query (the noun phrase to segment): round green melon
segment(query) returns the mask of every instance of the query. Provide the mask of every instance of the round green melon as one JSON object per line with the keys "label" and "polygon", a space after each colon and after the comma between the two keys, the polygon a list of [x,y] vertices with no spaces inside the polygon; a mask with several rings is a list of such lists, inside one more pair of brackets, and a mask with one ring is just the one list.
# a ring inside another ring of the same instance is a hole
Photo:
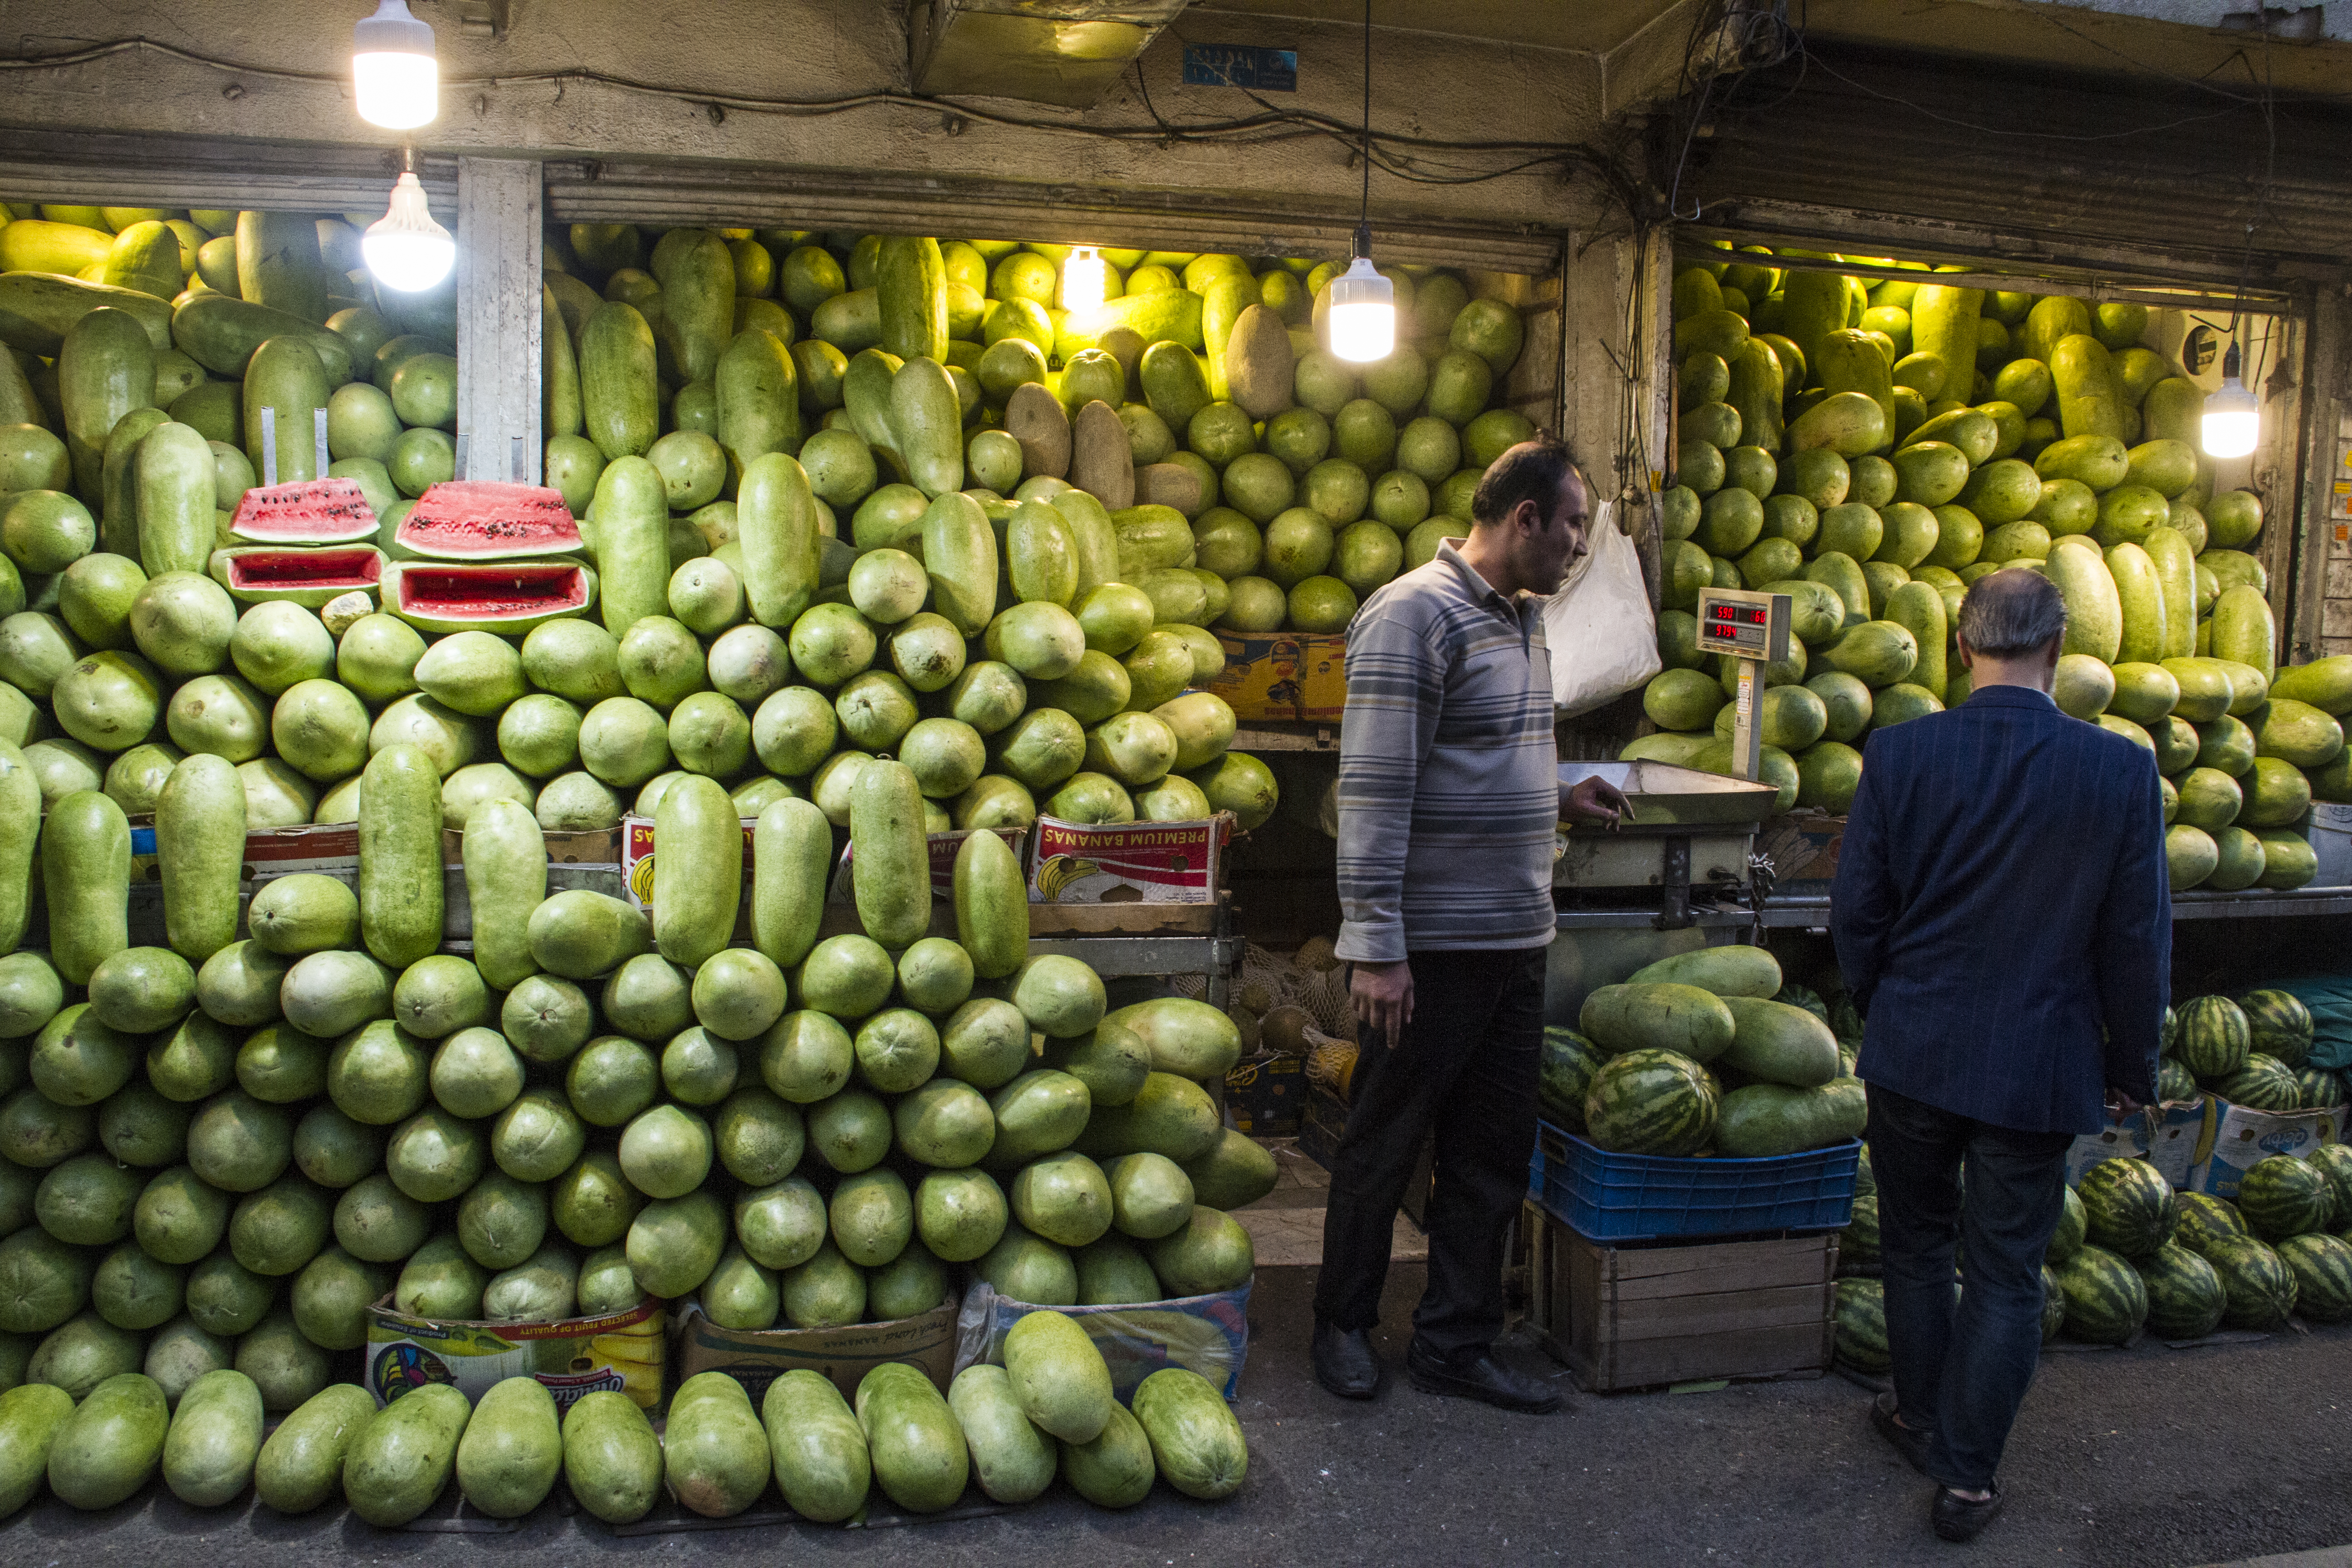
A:
{"label": "round green melon", "polygon": [[1893,1363],[1888,1346],[1882,1281],[1867,1279],[1843,1279],[1835,1283],[1835,1352],[1837,1359],[1863,1373],[1877,1374],[1888,1372]]}
{"label": "round green melon", "polygon": [[[2055,1271],[2066,1302],[2065,1329],[2076,1337],[2095,1343],[2123,1344],[2135,1336],[2145,1322],[2148,1309],[2147,1293],[2138,1272],[2124,1258],[2095,1245],[2086,1244]],[[2093,1173],[2107,1165],[2143,1163],[2133,1160],[2111,1160],[2093,1168]]]}
{"label": "round green melon", "polygon": [[2303,1090],[2294,1070],[2270,1057],[2256,1052],[2249,1057],[2243,1068],[2211,1084],[2214,1092],[2231,1104],[2267,1111],[2286,1111],[2300,1108]]}
{"label": "round green melon", "polygon": [[1714,1100],[1696,1062],[1674,1051],[1646,1048],[1628,1052],[1601,1065],[1593,1074],[1585,1102],[1586,1132],[1594,1144],[1609,1152],[1683,1157],[1695,1154],[1712,1141],[1715,1123]]}
{"label": "round green melon", "polygon": [[2250,1023],[2237,1004],[2221,995],[2199,996],[2178,1007],[2174,1053],[2199,1079],[2226,1079],[2244,1067],[2252,1044]]}
{"label": "round green melon", "polygon": [[2167,1243],[2153,1257],[2137,1265],[2147,1300],[2147,1326],[2158,1336],[2172,1341],[2200,1339],[2210,1333],[2219,1325],[2226,1307],[2226,1299],[2219,1274],[2202,1257],[2184,1247]]}
{"label": "round green melon", "polygon": [[2174,1222],[2169,1184],[2149,1162],[2137,1157],[2102,1161],[2084,1174],[2076,1189],[2084,1212],[2087,1245],[2128,1258],[2150,1258],[2169,1238]]}
{"label": "round green melon", "polygon": [[2233,1328],[2264,1331],[2281,1327],[2295,1308],[2299,1288],[2296,1275],[2276,1251],[2261,1241],[2249,1237],[2220,1238],[2210,1243],[2203,1254],[2221,1280],[2225,1296],[2224,1322]]}
{"label": "round green melon", "polygon": [[2291,1068],[2302,1068],[2308,1054],[2314,1036],[2314,1021],[2306,1005],[2293,994],[2277,988],[2251,991],[2237,1000],[2248,1025],[2252,1049],[2274,1057]]}
{"label": "round green melon", "polygon": [[2327,1230],[2336,1214],[2333,1189],[2324,1170],[2293,1155],[2279,1154],[2262,1159],[2244,1173],[2236,1200],[2237,1207],[2255,1236],[2272,1241]]}
{"label": "round green melon", "polygon": [[2336,1236],[2321,1235],[2298,1235],[2278,1244],[2276,1254],[2292,1273],[2295,1282],[2295,1308],[2302,1316],[2320,1323],[2340,1322],[2352,1318],[2352,1247]]}

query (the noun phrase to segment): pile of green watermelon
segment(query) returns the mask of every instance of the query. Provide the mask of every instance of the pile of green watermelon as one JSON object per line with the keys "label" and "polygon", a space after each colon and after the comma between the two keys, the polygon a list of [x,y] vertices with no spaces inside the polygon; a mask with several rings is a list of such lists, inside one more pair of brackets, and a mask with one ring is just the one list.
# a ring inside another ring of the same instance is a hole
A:
{"label": "pile of green watermelon", "polygon": [[1865,732],[1961,701],[1969,688],[1950,639],[1966,585],[2000,566],[2031,567],[2058,584],[2070,614],[2055,695],[2061,708],[2151,750],[2163,777],[2173,888],[2298,887],[2315,873],[2312,850],[2294,827],[2313,799],[2352,800],[2352,762],[2338,718],[2352,710],[2352,657],[2281,667],[2263,565],[2248,550],[2263,525],[2260,499],[2246,490],[2216,493],[2198,446],[2203,392],[2148,345],[2145,307],[1935,284],[1865,280],[1834,270],[1838,258],[1750,250],[1685,268],[1674,281],[1680,414],[1675,487],[1665,494],[1662,670],[1643,692],[1650,733],[1622,753],[1728,773],[1733,663],[1701,652],[1691,610],[1707,584],[1788,593],[1795,603],[1791,656],[1767,674],[1763,774],[1790,805],[1843,812],[1859,781]]}
{"label": "pile of green watermelon", "polygon": [[1859,1034],[1843,1037],[1832,1027],[1832,1009],[1810,989],[1784,980],[1778,960],[1761,948],[1733,944],[1670,956],[1586,997],[1575,1030],[1552,1026],[1545,1033],[1538,1080],[1539,1103],[1547,1119],[1608,1152],[1672,1157],[1769,1158],[1828,1146],[1860,1135],[1865,1114],[1862,1082],[1851,1075]]}
{"label": "pile of green watermelon", "polygon": [[2169,1016],[2160,1068],[2159,1098],[2166,1100],[2190,1100],[2201,1089],[2230,1103],[2264,1111],[2329,1109],[2347,1102],[2342,1076],[2309,1061],[2315,1026],[2307,1007],[2290,992],[2267,988],[2250,991],[2234,1000],[2221,995],[2200,995],[2182,1004]]}

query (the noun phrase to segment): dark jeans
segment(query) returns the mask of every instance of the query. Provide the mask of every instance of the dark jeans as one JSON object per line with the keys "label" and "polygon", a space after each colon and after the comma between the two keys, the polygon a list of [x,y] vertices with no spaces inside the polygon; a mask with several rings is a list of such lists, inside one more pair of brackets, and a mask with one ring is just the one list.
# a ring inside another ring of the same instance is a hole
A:
{"label": "dark jeans", "polygon": [[1349,1119],[1334,1161],[1315,1309],[1318,1317],[1347,1331],[1373,1328],[1389,1263],[1393,1223],[1425,1137],[1435,1131],[1434,1188],[1428,1210],[1428,1288],[1414,1315],[1417,1336],[1427,1350],[1445,1358],[1489,1346],[1505,1324],[1502,1277],[1507,1233],[1525,1197],[1537,1124],[1536,1088],[1542,1032],[1546,949],[1430,951],[1410,955],[1414,988],[1412,1020],[1393,1047],[1369,1026],[1360,1032]]}
{"label": "dark jeans", "polygon": [[[1868,1144],[1878,1192],[1886,1321],[1898,1410],[1906,1425],[1932,1431],[1927,1473],[1947,1486],[1973,1490],[1990,1486],[2013,1421],[2038,1365],[2043,1297],[2040,1272],[2045,1247],[2063,1212],[2064,1157],[2072,1133],[2019,1131],[1973,1121],[1872,1085],[1868,1089]],[[1966,1289],[1955,1293],[1955,1240],[1962,1242]]]}

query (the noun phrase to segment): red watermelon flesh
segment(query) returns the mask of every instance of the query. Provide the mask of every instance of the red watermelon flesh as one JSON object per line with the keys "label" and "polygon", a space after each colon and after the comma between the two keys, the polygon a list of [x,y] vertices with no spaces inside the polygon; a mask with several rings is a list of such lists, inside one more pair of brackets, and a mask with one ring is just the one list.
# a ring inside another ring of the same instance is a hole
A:
{"label": "red watermelon flesh", "polygon": [[401,617],[427,629],[451,631],[476,626],[493,628],[528,627],[541,621],[583,611],[594,602],[594,579],[587,569],[571,562],[453,563],[412,561],[397,563],[386,573],[386,605]]}
{"label": "red watermelon flesh", "polygon": [[394,544],[420,557],[462,561],[488,561],[564,554],[583,547],[577,524],[559,491],[551,488],[495,481],[444,481],[428,487],[396,529]]}
{"label": "red watermelon flesh", "polygon": [[259,597],[290,597],[306,604],[324,604],[328,598],[354,590],[374,590],[378,585],[383,563],[382,553],[371,545],[322,546],[307,548],[254,545],[220,552],[226,584],[234,595]]}
{"label": "red watermelon flesh", "polygon": [[230,528],[236,536],[265,543],[284,544],[341,543],[373,537],[379,522],[357,482],[341,477],[247,489],[239,500]]}

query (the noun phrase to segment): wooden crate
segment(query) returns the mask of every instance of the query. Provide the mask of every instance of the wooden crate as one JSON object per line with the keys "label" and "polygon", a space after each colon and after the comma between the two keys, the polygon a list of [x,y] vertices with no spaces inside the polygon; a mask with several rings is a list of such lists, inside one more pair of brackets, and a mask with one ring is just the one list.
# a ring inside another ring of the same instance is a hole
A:
{"label": "wooden crate", "polygon": [[1699,1380],[1821,1375],[1830,1365],[1833,1342],[1837,1236],[1832,1233],[1750,1241],[1613,1247],[1591,1241],[1530,1203],[1520,1218],[1529,1238],[1528,1315],[1538,1340],[1589,1391],[1608,1392]]}

